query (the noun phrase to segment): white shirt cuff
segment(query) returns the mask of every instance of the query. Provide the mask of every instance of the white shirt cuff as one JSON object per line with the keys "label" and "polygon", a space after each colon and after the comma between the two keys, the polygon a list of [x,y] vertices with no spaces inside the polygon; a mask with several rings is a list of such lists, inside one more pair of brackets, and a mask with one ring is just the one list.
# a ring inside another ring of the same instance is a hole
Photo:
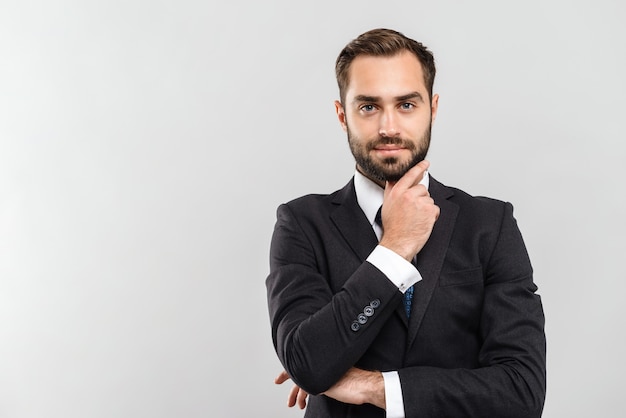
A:
{"label": "white shirt cuff", "polygon": [[400,381],[397,371],[392,371],[388,372],[381,372],[384,380],[384,385],[386,408],[386,418],[405,418],[403,399]]}
{"label": "white shirt cuff", "polygon": [[423,279],[414,265],[393,251],[383,246],[379,245],[368,256],[367,261],[376,267],[403,293],[411,286]]}

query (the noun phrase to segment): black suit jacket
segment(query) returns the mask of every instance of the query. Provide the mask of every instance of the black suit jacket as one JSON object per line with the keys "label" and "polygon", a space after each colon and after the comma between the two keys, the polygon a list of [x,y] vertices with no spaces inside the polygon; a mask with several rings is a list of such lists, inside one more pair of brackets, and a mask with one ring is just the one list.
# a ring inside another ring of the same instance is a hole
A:
{"label": "black suit jacket", "polygon": [[[375,267],[365,260],[377,244],[377,238],[357,202],[353,182],[331,195],[309,195],[279,206],[270,252],[270,273],[266,281],[273,340],[278,357],[293,380],[310,394],[320,394],[329,388],[352,366],[370,370],[398,371],[402,388],[406,417],[537,417],[541,415],[545,396],[545,343],[543,310],[532,276],[531,264],[509,203],[469,195],[457,189],[446,187],[431,177],[429,191],[441,211],[430,238],[418,255],[417,264],[423,280],[416,284],[410,319],[404,313],[401,292]],[[306,417],[385,417],[385,411],[371,405],[347,405],[322,395],[309,397]]]}

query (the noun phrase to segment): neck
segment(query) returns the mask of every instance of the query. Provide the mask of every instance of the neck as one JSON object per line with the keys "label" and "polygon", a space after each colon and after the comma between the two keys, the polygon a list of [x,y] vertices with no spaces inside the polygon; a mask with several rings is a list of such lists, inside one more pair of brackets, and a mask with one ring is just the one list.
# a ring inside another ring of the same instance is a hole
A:
{"label": "neck", "polygon": [[367,178],[369,179],[384,189],[385,187],[385,181],[380,180],[375,178],[373,178],[363,171],[359,165],[357,163],[356,167],[357,171]]}

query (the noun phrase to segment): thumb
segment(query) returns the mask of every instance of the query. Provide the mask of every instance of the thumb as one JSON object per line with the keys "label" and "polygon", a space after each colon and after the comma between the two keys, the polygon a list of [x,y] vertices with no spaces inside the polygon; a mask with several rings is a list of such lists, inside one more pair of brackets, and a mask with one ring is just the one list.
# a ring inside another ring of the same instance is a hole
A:
{"label": "thumb", "polygon": [[385,182],[384,195],[383,194],[385,200],[386,198],[396,184],[396,182],[387,181]]}
{"label": "thumb", "polygon": [[274,383],[277,384],[281,384],[290,379],[290,378],[286,371],[284,370],[275,378]]}

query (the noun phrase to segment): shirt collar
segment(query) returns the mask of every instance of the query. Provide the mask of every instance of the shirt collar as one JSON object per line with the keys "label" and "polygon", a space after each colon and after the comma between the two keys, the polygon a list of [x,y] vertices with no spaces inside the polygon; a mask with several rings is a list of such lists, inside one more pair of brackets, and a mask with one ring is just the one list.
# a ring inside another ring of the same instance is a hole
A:
{"label": "shirt collar", "polygon": [[[354,182],[356,195],[358,204],[369,221],[370,225],[374,225],[376,214],[383,202],[384,189],[374,182],[362,174],[357,170],[355,170]],[[426,171],[420,183],[428,189],[429,185],[429,176],[428,171]]]}

